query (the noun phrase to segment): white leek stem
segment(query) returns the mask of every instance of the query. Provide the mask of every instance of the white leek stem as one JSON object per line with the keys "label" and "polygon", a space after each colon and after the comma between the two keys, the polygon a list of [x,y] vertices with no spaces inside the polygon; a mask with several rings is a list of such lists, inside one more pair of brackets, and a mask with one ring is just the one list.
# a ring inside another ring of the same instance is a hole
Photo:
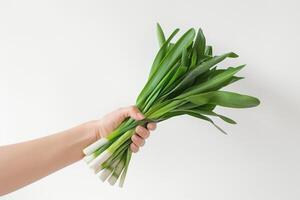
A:
{"label": "white leek stem", "polygon": [[115,168],[114,172],[113,173],[108,180],[108,182],[112,185],[114,185],[119,177],[124,167],[125,163],[125,158],[122,158],[122,159]]}
{"label": "white leek stem", "polygon": [[111,184],[109,185],[114,185],[116,183],[117,179],[117,177],[113,175],[109,177],[111,178],[108,179],[108,182]]}
{"label": "white leek stem", "polygon": [[116,166],[117,166],[120,161],[120,159],[118,159],[114,161],[109,167],[104,169],[102,172],[98,172],[96,175],[104,182],[113,171]]}
{"label": "white leek stem", "polygon": [[95,170],[95,172],[96,174],[103,170],[103,168],[102,164],[98,166]]}
{"label": "white leek stem", "polygon": [[125,167],[121,175],[119,183],[119,187],[122,188],[124,184],[126,175],[127,174],[128,166],[125,166]]}
{"label": "white leek stem", "polygon": [[113,154],[106,150],[102,153],[92,161],[88,164],[90,168],[96,170],[98,167],[100,165],[106,161],[106,160]]}
{"label": "white leek stem", "polygon": [[112,172],[110,169],[107,168],[105,169],[101,172],[97,173],[97,175],[101,181],[102,180],[104,182]]}
{"label": "white leek stem", "polygon": [[109,141],[105,138],[101,138],[101,139],[95,142],[84,149],[83,151],[85,155],[91,155],[93,153],[102,146],[108,142]]}
{"label": "white leek stem", "polygon": [[91,161],[95,159],[95,155],[93,154],[89,155],[88,155],[83,158],[83,159],[86,163],[90,163]]}

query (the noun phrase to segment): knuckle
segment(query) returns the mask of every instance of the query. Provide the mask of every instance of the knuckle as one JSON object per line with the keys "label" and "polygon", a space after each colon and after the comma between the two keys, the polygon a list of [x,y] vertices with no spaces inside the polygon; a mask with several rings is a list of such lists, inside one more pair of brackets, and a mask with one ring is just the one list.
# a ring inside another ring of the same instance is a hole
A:
{"label": "knuckle", "polygon": [[136,128],[136,132],[139,133],[142,131],[142,127],[141,126],[137,126]]}
{"label": "knuckle", "polygon": [[146,127],[141,126],[139,126],[140,131],[144,132],[148,130],[145,128]]}
{"label": "knuckle", "polygon": [[136,135],[133,135],[131,138],[131,139],[134,143],[136,140]]}
{"label": "knuckle", "polygon": [[145,129],[143,131],[143,135],[145,136],[149,134],[150,133],[149,130]]}
{"label": "knuckle", "polygon": [[135,145],[136,144],[140,144],[141,142],[141,138],[139,136],[135,135],[132,137],[132,140]]}

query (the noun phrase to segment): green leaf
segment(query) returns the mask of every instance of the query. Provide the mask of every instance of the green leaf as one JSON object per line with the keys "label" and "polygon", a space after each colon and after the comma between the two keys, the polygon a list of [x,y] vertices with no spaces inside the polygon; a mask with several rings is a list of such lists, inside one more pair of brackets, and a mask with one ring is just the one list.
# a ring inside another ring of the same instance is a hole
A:
{"label": "green leaf", "polygon": [[156,90],[153,92],[151,94],[148,98],[145,103],[145,107],[143,108],[138,108],[143,112],[144,112],[148,111],[151,106],[152,104],[153,106],[153,104],[158,97],[163,88],[159,88],[159,90],[158,88],[156,92]]}
{"label": "green leaf", "polygon": [[218,114],[212,111],[205,110],[201,110],[201,107],[199,110],[199,107],[196,108],[192,110],[198,110],[199,113],[205,115],[215,116],[218,117],[224,121],[231,124],[235,124],[237,123],[233,120],[223,115]]}
{"label": "green leaf", "polygon": [[196,49],[193,49],[192,53],[191,62],[190,66],[192,70],[196,65],[197,63],[197,53]]}
{"label": "green leaf", "polygon": [[216,66],[211,69],[205,72],[201,75],[198,76],[195,80],[193,84],[193,85],[201,83],[206,81],[213,75],[211,74],[215,74],[215,71],[219,71],[217,70],[217,66]]}
{"label": "green leaf", "polygon": [[179,31],[179,29],[175,29],[172,33],[167,40],[160,49],[156,56],[152,65],[151,70],[149,75],[149,79],[154,73],[155,72],[156,72],[158,67],[159,67],[161,62],[165,56],[167,52],[168,48],[170,42],[173,38]]}
{"label": "green leaf", "polygon": [[173,90],[169,92],[169,94],[175,92],[175,91],[179,91],[183,89],[188,87],[190,84],[194,82],[195,78],[202,74],[214,66],[218,63],[222,61],[226,58],[228,57],[231,58],[235,58],[239,56],[232,52],[219,56],[216,56],[210,59],[205,62],[201,63],[200,65],[196,67],[187,74],[184,78]]}
{"label": "green leaf", "polygon": [[175,44],[174,43],[170,43],[168,47],[168,51],[170,51],[173,47]]}
{"label": "green leaf", "polygon": [[159,45],[161,48],[163,46],[166,41],[164,33],[159,23],[157,23],[157,34]]}
{"label": "green leaf", "polygon": [[173,79],[177,72],[179,67],[180,67],[178,62],[175,66],[173,66],[167,74],[159,83],[154,89],[150,95],[148,96],[146,101],[145,102],[145,107],[140,109],[144,112],[146,112],[157,99],[161,91],[165,88],[164,85],[170,83],[171,79]]}
{"label": "green leaf", "polygon": [[227,134],[224,130],[214,123],[215,122],[208,117],[203,115],[196,111],[192,110],[187,110],[185,111],[181,111],[184,113],[191,116],[204,120],[209,122],[213,125],[219,130],[223,133],[227,135]]}
{"label": "green leaf", "polygon": [[220,89],[219,88],[223,87],[228,84],[228,80],[230,80],[234,75],[235,74],[242,69],[245,65],[242,65],[235,68],[231,67],[222,72],[214,77],[202,83],[193,86],[187,90],[179,96],[176,98],[183,98],[196,94],[203,92],[208,92],[206,91],[215,90],[216,88]]}
{"label": "green leaf", "polygon": [[204,54],[208,56],[212,56],[213,55],[213,51],[212,46],[207,46],[206,45]]}
{"label": "green leaf", "polygon": [[187,115],[201,119],[209,122],[218,129],[218,130],[227,135],[227,134],[224,130],[214,123],[215,122],[208,117],[203,115],[198,112],[191,110],[175,110],[171,112],[166,113],[156,122],[160,122],[171,118],[174,117],[182,115]]}
{"label": "green leaf", "polygon": [[172,77],[165,87],[164,89],[167,90],[173,83],[184,75],[188,68],[184,66],[179,66],[176,72]]}
{"label": "green leaf", "polygon": [[145,86],[138,97],[137,100],[136,104],[140,107],[155,88],[163,78],[180,58],[181,55],[183,50],[187,48],[191,43],[193,40],[195,35],[195,31],[194,29],[190,29],[176,42],[174,46],[167,54],[161,62],[153,74],[148,80]]}
{"label": "green leaf", "polygon": [[236,108],[248,108],[257,106],[260,102],[257,98],[246,95],[244,95],[236,93],[224,91],[211,91],[213,92],[209,92],[195,95],[187,97],[186,100],[198,105],[212,104],[221,106],[225,107]]}
{"label": "green leaf", "polygon": [[190,103],[192,102],[188,102],[178,108],[178,110],[188,110],[195,109],[205,111],[210,111],[215,110],[213,109],[217,106],[216,105],[208,104],[200,106],[196,104]]}
{"label": "green leaf", "polygon": [[204,104],[206,105],[198,106],[197,109],[204,111],[211,111],[215,109],[216,105],[210,104]]}
{"label": "green leaf", "polygon": [[197,35],[195,40],[194,47],[196,53],[197,63],[199,64],[203,58],[204,56],[206,44],[206,40],[202,30],[199,27]]}
{"label": "green leaf", "polygon": [[184,49],[182,53],[181,64],[183,66],[187,67],[188,65],[188,61],[189,63],[188,58],[188,54],[187,49]]}
{"label": "green leaf", "polygon": [[208,75],[207,80],[209,80],[218,75],[232,68],[233,67],[230,67],[226,69],[219,69],[211,70],[210,69],[211,73],[209,73],[209,77]]}
{"label": "green leaf", "polygon": [[[232,76],[226,80],[222,81],[223,82],[219,84],[214,87],[212,87],[208,90],[206,91],[211,91],[218,90],[229,85],[234,83],[240,80],[244,79],[244,77]],[[207,76],[202,77],[202,76],[197,78],[194,84],[195,85],[200,85],[202,83],[206,82],[210,80],[219,74],[226,71],[227,70],[218,70],[218,72],[216,73],[208,74],[208,78]]]}
{"label": "green leaf", "polygon": [[162,115],[163,117],[163,115],[176,109],[182,105],[186,103],[185,102],[184,100],[174,100],[169,103],[164,105],[165,106],[160,107],[150,114],[148,118],[152,120],[156,120],[161,118]]}
{"label": "green leaf", "polygon": [[245,78],[243,77],[232,76],[232,77],[228,79],[229,80],[223,82],[223,83],[218,85],[215,87],[210,89],[209,91],[220,90],[220,89],[236,82]]}

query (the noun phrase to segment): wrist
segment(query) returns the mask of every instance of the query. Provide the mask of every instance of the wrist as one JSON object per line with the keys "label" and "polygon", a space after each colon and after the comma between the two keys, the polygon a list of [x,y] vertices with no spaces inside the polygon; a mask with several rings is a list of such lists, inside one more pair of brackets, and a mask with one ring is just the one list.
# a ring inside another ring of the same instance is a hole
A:
{"label": "wrist", "polygon": [[86,138],[86,141],[88,141],[88,144],[86,145],[89,145],[100,139],[100,136],[97,129],[97,120],[93,120],[82,124],[77,127],[78,129],[77,131],[81,133],[84,138]]}
{"label": "wrist", "polygon": [[66,149],[77,154],[77,159],[80,159],[84,157],[83,149],[98,140],[98,135],[96,129],[96,122],[94,121],[90,121],[77,126],[66,131],[65,137],[67,137],[63,140],[68,141],[68,145]]}

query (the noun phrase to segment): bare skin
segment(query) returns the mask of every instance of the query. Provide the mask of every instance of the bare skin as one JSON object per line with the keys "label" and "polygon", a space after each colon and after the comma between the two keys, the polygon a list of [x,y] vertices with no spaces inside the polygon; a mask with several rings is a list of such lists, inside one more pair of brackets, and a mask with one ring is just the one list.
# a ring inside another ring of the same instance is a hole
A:
{"label": "bare skin", "polygon": [[[82,150],[89,145],[99,139],[106,136],[120,125],[120,123],[128,117],[138,120],[142,120],[144,117],[140,111],[134,106],[129,106],[131,107],[122,108],[108,114],[101,119],[88,122],[67,130],[52,135],[37,139],[16,144],[8,145],[0,147],[0,196],[14,191],[38,180],[77,161],[81,160],[84,156]],[[136,129],[136,133],[132,137],[132,143],[130,147],[133,152],[138,152],[139,148],[145,144],[145,139],[149,137],[151,131],[156,128],[156,123],[149,123],[146,128],[139,126]]]}

